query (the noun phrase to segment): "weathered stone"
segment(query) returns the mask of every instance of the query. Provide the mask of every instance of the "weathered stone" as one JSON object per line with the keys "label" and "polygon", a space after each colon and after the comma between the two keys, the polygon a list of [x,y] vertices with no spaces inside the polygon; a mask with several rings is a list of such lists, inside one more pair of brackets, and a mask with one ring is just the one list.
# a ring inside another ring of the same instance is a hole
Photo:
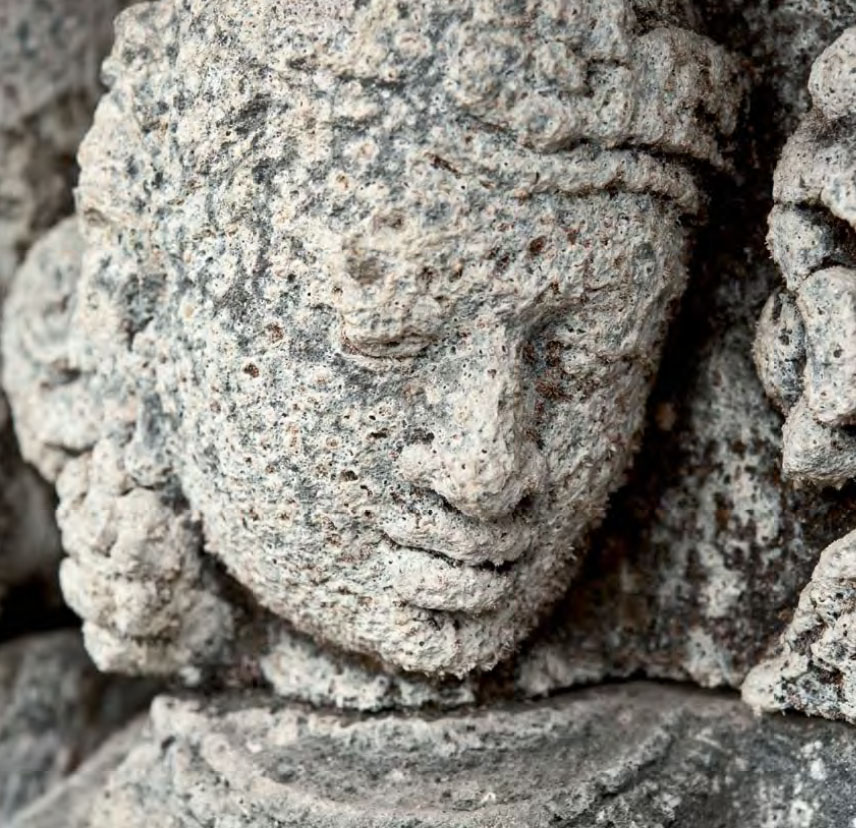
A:
{"label": "weathered stone", "polygon": [[[0,7],[0,225],[0,305],[18,264],[36,237],[72,209],[72,185],[77,173],[74,156],[91,118],[100,87],[98,79],[100,61],[112,43],[112,18],[129,0],[5,0]],[[53,520],[51,496],[23,464],[13,441],[5,400],[0,398],[0,600],[11,585],[27,583],[28,593],[18,601],[21,608],[37,595],[46,602],[42,611],[45,616],[56,610],[56,571],[59,555],[58,537]],[[19,618],[4,618],[0,624],[13,630],[42,626],[35,608],[31,614],[21,609]],[[36,419],[55,418],[59,412],[48,408],[35,413]]]}
{"label": "weathered stone", "polygon": [[133,749],[92,806],[90,828],[208,825],[227,828],[322,828],[482,827],[525,828],[608,825],[644,828],[784,825],[841,828],[852,819],[852,776],[856,763],[856,742],[849,727],[817,720],[755,718],[736,698],[644,684],[583,691],[534,705],[508,706],[433,718],[390,715],[361,718],[291,706],[271,708],[264,698],[240,697],[205,700],[162,697],[154,703],[148,737]]}
{"label": "weathered stone", "polygon": [[[793,292],[805,332],[800,397],[789,413],[783,433],[784,470],[801,484],[839,487],[856,477],[856,399],[854,392],[856,345],[856,259],[853,255],[853,232],[856,227],[856,202],[852,182],[856,151],[852,136],[856,109],[846,109],[856,101],[856,60],[852,48],[856,31],[850,28],[816,60],[809,85],[816,107],[806,116],[786,146],[776,172],[774,194],[781,208],[810,214],[815,224],[827,226],[830,243],[823,261],[815,260],[813,269],[795,281],[786,264],[793,256],[781,261],[789,290]],[[856,548],[852,531],[824,550],[777,648],[749,674],[743,691],[747,702],[761,709],[797,709],[810,713],[856,721],[856,673],[852,666],[851,628],[856,620],[853,585],[856,574]],[[774,251],[785,246],[779,239],[789,228],[778,219],[782,212],[774,213],[770,230]],[[776,388],[792,385],[792,376],[783,377],[770,370],[768,383]],[[764,342],[778,332],[761,325],[758,351],[768,347]],[[808,263],[811,254],[797,256]],[[809,244],[810,237],[797,240]]]}
{"label": "weathered stone", "polygon": [[98,77],[100,61],[112,43],[112,19],[129,0],[4,0],[0,13],[0,155],[0,294],[34,238],[71,210],[71,187],[75,174],[74,158],[78,145],[90,123],[92,111],[100,91]]}
{"label": "weathered stone", "polygon": [[856,722],[856,676],[851,666],[854,654],[853,625],[856,618],[856,591],[853,586],[856,569],[856,533],[851,533],[825,549],[800,599],[799,604],[776,652],[751,671],[743,687],[743,698],[751,705],[761,710],[797,709],[812,714]]}
{"label": "weathered stone", "polygon": [[7,825],[12,814],[34,800],[73,771],[108,735],[145,704],[151,691],[146,685],[124,680],[111,679],[98,673],[87,656],[77,632],[69,631],[22,638],[0,646],[0,824]]}
{"label": "weathered stone", "polygon": [[[780,276],[766,248],[763,216],[769,213],[771,181],[778,150],[810,106],[807,86],[813,61],[856,17],[853,0],[707,0],[702,3],[710,34],[742,58],[752,83],[747,117],[738,130],[740,145],[734,159],[736,175],[710,181],[710,216],[704,232],[698,237],[682,312],[673,326],[650,404],[645,441],[626,487],[613,496],[606,523],[593,537],[584,567],[555,616],[544,621],[538,640],[512,664],[514,678],[528,692],[545,692],[611,676],[643,675],[698,682],[708,686],[739,685],[787,624],[823,548],[852,528],[856,499],[851,485],[840,491],[801,487],[782,476],[781,418],[765,396],[751,360],[756,321],[771,293],[779,288]],[[839,228],[817,220],[817,210],[776,209],[788,230],[771,239],[774,254],[795,285],[817,267],[839,263],[831,253],[843,241]],[[787,353],[768,341],[780,369],[776,403],[791,408],[802,389],[792,384],[803,357],[798,348]],[[802,335],[796,319],[788,332]]]}
{"label": "weathered stone", "polygon": [[[87,645],[102,668],[166,672],[225,659],[237,622],[215,559],[269,611],[319,639],[398,668],[440,675],[489,668],[515,649],[566,587],[577,568],[586,532],[599,521],[636,445],[665,327],[684,285],[688,222],[701,203],[690,161],[724,167],[720,146],[735,127],[741,89],[735,64],[722,49],[687,28],[695,23],[683,4],[601,0],[584,4],[431,2],[412,8],[386,0],[286,4],[241,0],[183,5],[165,0],[135,7],[119,19],[117,46],[105,69],[111,85],[81,151],[80,217],[87,250],[75,296],[67,359],[79,378],[62,389],[97,398],[74,409],[98,411],[98,442],[64,465],[59,477],[60,517],[69,557],[61,572],[66,596],[84,617]],[[9,383],[19,418],[27,419],[27,391]],[[6,338],[7,373],[18,359],[16,331]],[[33,460],[63,453],[28,445]]]}
{"label": "weathered stone", "polygon": [[142,715],[110,737],[78,768],[70,775],[53,784],[43,795],[24,808],[15,813],[8,828],[87,828],[90,820],[93,802],[106,784],[110,774],[118,768],[131,750],[142,740],[147,717]]}
{"label": "weathered stone", "polygon": [[[777,149],[811,107],[809,83],[812,66],[819,55],[851,25],[856,17],[856,2],[852,0],[699,0],[698,4],[709,24],[712,35],[721,42],[728,42],[731,49],[743,55],[752,66],[756,92],[752,100],[753,123],[760,130],[746,140],[746,144],[755,143],[754,147],[746,147],[752,153],[751,164],[767,177],[775,162]],[[761,194],[763,187],[769,194],[769,181],[748,179],[741,188],[750,198]]]}

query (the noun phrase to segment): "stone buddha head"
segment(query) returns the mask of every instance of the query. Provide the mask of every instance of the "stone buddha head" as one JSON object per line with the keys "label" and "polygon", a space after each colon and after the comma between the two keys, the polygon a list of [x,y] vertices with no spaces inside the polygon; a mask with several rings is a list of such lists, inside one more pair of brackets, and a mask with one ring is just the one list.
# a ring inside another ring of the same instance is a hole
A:
{"label": "stone buddha head", "polygon": [[[161,2],[134,8],[119,19],[117,46],[104,71],[111,86],[82,149],[78,208],[87,249],[73,301],[77,362],[114,417],[100,432],[123,470],[125,487],[152,490],[198,525],[202,548],[267,609],[306,633],[398,668],[442,675],[489,668],[517,645],[567,587],[594,526],[632,458],[665,331],[685,285],[688,224],[701,204],[694,168],[722,164],[718,145],[734,129],[739,96],[734,65],[721,49],[693,32],[680,4],[598,0],[391,2]],[[76,606],[92,621],[99,598],[72,586]],[[64,524],[75,537],[93,510],[69,511]]]}

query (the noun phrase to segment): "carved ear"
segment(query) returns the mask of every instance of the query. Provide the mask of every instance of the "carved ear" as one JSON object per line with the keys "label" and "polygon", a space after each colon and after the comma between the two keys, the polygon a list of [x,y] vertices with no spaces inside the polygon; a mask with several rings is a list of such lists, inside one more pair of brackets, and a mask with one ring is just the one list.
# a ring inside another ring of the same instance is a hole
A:
{"label": "carved ear", "polygon": [[171,68],[167,53],[175,46],[176,32],[169,3],[146,3],[127,10],[116,21],[117,42],[111,57],[105,62],[104,75],[110,87],[96,109],[93,125],[82,143],[78,155],[81,171],[76,196],[80,226],[87,248],[94,251],[84,255],[74,326],[89,329],[89,341],[97,344],[98,353],[91,354],[92,369],[108,370],[115,356],[110,351],[127,344],[145,327],[161,302],[164,283],[163,268],[152,246],[150,216],[158,210],[168,182],[161,169],[163,157],[171,151],[165,146],[172,112],[158,96],[160,77]]}

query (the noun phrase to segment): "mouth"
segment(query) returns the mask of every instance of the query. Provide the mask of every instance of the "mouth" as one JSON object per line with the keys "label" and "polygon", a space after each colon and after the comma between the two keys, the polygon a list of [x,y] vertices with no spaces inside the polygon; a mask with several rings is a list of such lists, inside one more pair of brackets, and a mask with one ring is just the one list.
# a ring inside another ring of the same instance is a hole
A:
{"label": "mouth", "polygon": [[453,612],[476,616],[496,611],[503,603],[507,603],[517,581],[514,572],[520,565],[520,554],[513,560],[496,563],[486,560],[477,563],[467,562],[423,544],[405,543],[386,532],[381,532],[382,544],[393,569],[393,587],[398,597],[406,604],[426,610]]}
{"label": "mouth", "polygon": [[491,561],[475,562],[466,562],[458,557],[454,557],[428,545],[422,545],[417,541],[406,543],[396,539],[386,532],[381,532],[381,536],[394,548],[402,549],[419,552],[434,558],[453,568],[458,569],[466,568],[501,575],[509,573],[514,567],[516,560],[507,560],[501,563],[495,563]]}
{"label": "mouth", "polygon": [[518,521],[510,520],[494,524],[481,524],[459,515],[416,514],[407,512],[387,519],[379,528],[382,534],[393,544],[399,547],[418,550],[436,557],[454,567],[464,566],[500,574],[509,571],[513,564],[529,552],[533,544],[535,534],[532,528]]}

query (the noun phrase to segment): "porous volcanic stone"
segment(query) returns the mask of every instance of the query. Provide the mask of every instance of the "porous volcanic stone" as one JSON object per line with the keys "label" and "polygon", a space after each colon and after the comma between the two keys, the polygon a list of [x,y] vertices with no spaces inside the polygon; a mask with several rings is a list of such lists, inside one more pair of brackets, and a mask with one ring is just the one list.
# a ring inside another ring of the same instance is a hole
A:
{"label": "porous volcanic stone", "polygon": [[[38,235],[72,209],[72,186],[77,174],[74,156],[91,119],[100,88],[99,63],[112,44],[112,19],[128,0],[5,0],[0,7],[0,223],[0,306],[18,264]],[[27,603],[43,605],[45,617],[57,608],[56,568],[59,556],[59,542],[52,514],[54,507],[50,495],[25,467],[15,446],[5,400],[0,397],[0,601],[11,586],[26,584],[25,595],[20,592],[14,617],[0,620],[0,638],[16,630],[43,627],[35,608],[29,613]],[[37,413],[36,418],[54,417],[59,413],[48,408]]]}
{"label": "porous volcanic stone", "polygon": [[[785,147],[776,172],[774,192],[776,203],[770,217],[770,248],[783,275],[784,287],[771,296],[759,327],[756,349],[758,369],[786,417],[783,435],[783,471],[803,486],[839,487],[856,477],[856,395],[856,208],[853,186],[856,146],[853,137],[856,120],[856,29],[848,29],[816,59],[809,84],[814,105]],[[775,650],[747,677],[743,697],[760,709],[794,709],[856,722],[856,671],[853,667],[853,630],[856,619],[856,535],[851,531],[825,549]],[[790,370],[788,359],[802,370]]]}
{"label": "porous volcanic stone", "polygon": [[[85,247],[80,280],[70,300],[69,365],[76,374],[57,397],[81,395],[73,410],[99,413],[86,445],[24,449],[37,463],[66,454],[58,480],[63,538],[70,554],[60,573],[68,601],[85,619],[86,644],[102,668],[171,672],[223,658],[238,623],[215,561],[265,608],[307,634],[393,667],[442,676],[489,668],[514,650],[564,591],[577,568],[587,531],[598,522],[636,447],[665,329],[684,286],[690,220],[700,211],[697,167],[725,168],[721,146],[735,128],[741,89],[736,65],[723,49],[690,30],[696,22],[681,2],[428,2],[413,8],[386,0],[287,4],[241,0],[187,5],[165,0],[131,9],[118,20],[118,43],[104,70],[111,87],[81,150],[80,218]],[[24,421],[28,396],[6,379]],[[14,331],[6,340],[9,367],[19,358],[13,343],[25,340]],[[19,314],[7,326],[29,325]]]}
{"label": "porous volcanic stone", "polygon": [[[853,0],[706,0],[700,4],[710,35],[737,54],[751,82],[747,112],[737,131],[738,149],[732,156],[735,174],[709,180],[710,218],[696,241],[690,280],[681,313],[673,325],[650,404],[644,443],[625,488],[613,496],[605,526],[591,539],[589,556],[556,616],[545,621],[537,644],[523,649],[511,672],[530,692],[631,675],[690,680],[709,686],[739,686],[788,624],[824,547],[852,529],[856,495],[852,484],[839,491],[800,485],[782,475],[782,417],[765,394],[753,364],[752,346],[761,309],[782,278],[766,246],[766,216],[771,210],[773,172],[780,148],[811,106],[808,88],[813,62],[856,17]],[[785,299],[774,307],[792,335],[765,356],[780,365],[779,399],[794,402],[799,393],[795,378],[803,373],[798,352],[802,326],[793,303]],[[805,235],[805,224],[793,224],[782,235],[796,264],[819,249],[826,232],[812,236],[818,248],[797,244]]]}

